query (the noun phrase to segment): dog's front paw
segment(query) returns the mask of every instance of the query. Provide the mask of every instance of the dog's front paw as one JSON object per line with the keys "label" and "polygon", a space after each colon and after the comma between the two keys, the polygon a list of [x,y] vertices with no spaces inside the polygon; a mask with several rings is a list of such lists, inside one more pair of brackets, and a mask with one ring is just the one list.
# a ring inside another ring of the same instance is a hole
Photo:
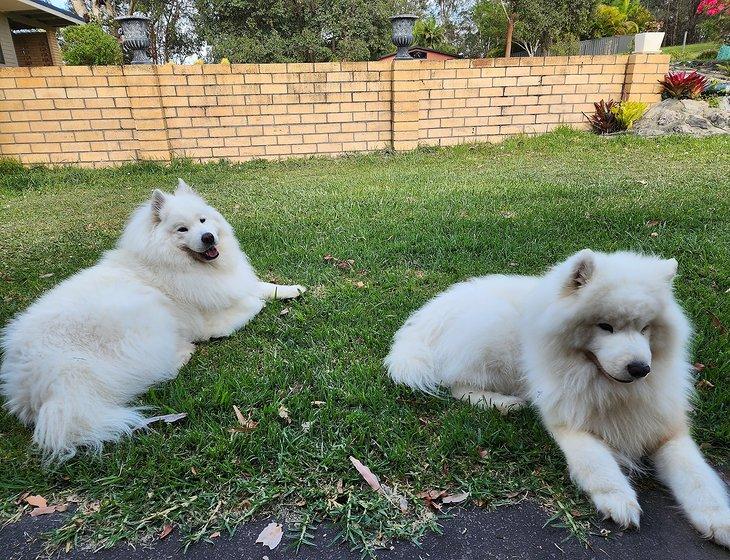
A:
{"label": "dog's front paw", "polygon": [[640,523],[641,510],[635,494],[617,491],[594,494],[592,497],[595,504],[600,513],[604,516],[604,519],[610,519],[623,528],[627,528],[633,526],[638,528]]}
{"label": "dog's front paw", "polygon": [[725,547],[730,549],[730,521],[722,525],[718,526],[711,527],[712,534],[711,539],[718,544]]}
{"label": "dog's front paw", "polygon": [[286,286],[287,290],[284,296],[285,299],[291,299],[299,297],[302,294],[307,291],[306,287],[299,285],[289,285],[291,286]]}
{"label": "dog's front paw", "polygon": [[706,516],[702,512],[698,512],[700,519],[695,523],[697,528],[705,537],[710,539],[722,546],[730,549],[730,512],[724,511],[718,513],[716,509],[714,512],[708,512]]}

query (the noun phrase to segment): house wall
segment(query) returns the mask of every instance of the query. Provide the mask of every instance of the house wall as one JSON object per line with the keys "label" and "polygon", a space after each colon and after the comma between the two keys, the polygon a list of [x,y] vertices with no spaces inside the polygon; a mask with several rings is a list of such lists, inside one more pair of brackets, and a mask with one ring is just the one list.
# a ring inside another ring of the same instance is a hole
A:
{"label": "house wall", "polygon": [[625,98],[652,103],[660,101],[658,80],[668,69],[669,56],[640,54],[620,56],[523,58],[473,60],[306,63],[284,64],[92,67],[64,66],[0,69],[0,156],[19,158],[24,163],[75,164],[100,167],[143,159],[165,160],[183,156],[199,161],[254,159],[370,152],[383,149],[408,150],[421,145],[446,145],[478,141],[498,142],[512,135],[542,133],[561,125],[586,128],[584,113],[592,110],[594,101]]}
{"label": "house wall", "polygon": [[[18,66],[52,66],[54,63],[49,38],[49,34],[45,31],[38,31],[34,32],[17,33],[13,34],[13,40],[16,54],[18,61]],[[56,36],[53,36],[54,41]]]}
{"label": "house wall", "polygon": [[13,42],[13,38],[7,18],[4,14],[0,13],[0,49],[2,53],[2,60],[0,60],[0,67],[5,66],[17,66],[18,64]]}

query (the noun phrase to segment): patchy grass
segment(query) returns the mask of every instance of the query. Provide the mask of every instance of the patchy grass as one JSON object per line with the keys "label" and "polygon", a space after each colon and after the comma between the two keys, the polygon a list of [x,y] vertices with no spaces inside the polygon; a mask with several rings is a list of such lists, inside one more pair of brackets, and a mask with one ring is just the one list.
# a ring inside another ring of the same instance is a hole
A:
{"label": "patchy grass", "polygon": [[[157,534],[165,523],[175,524],[193,542],[270,511],[302,523],[296,534],[305,543],[308,525],[324,520],[337,522],[342,540],[369,550],[393,537],[414,538],[435,527],[436,519],[413,496],[424,489],[469,490],[472,502],[491,508],[527,493],[547,506],[572,532],[586,534],[592,514],[586,500],[570,485],[561,455],[530,409],[506,417],[392,386],[380,367],[392,335],[411,311],[456,280],[489,273],[537,273],[580,248],[633,249],[679,258],[677,293],[697,328],[692,358],[707,365],[701,375],[714,385],[700,390],[693,433],[711,459],[727,460],[730,437],[730,356],[726,329],[730,321],[730,170],[728,137],[643,139],[627,136],[609,139],[563,130],[542,137],[405,154],[234,165],[142,164],[107,170],[21,168],[4,162],[0,179],[3,234],[0,238],[0,324],[64,278],[95,262],[103,250],[112,247],[129,212],[156,187],[172,188],[178,175],[192,183],[229,218],[252,261],[264,279],[307,284],[311,290],[295,303],[272,302],[249,326],[227,340],[204,343],[175,380],[150,390],[139,401],[160,413],[187,412],[186,420],[105,448],[101,456],[82,455],[63,465],[45,469],[30,446],[30,432],[0,412],[0,513],[9,520],[23,511],[14,501],[27,490],[60,500],[74,494],[83,500],[72,521],[49,537],[51,545],[92,541],[101,546]],[[407,515],[366,487],[347,457],[352,455],[363,461],[390,486],[411,500]],[[253,432],[232,434],[233,405],[260,423]],[[353,270],[341,270],[322,258],[326,254],[355,261]],[[280,406],[288,408],[291,424],[279,417]]]}
{"label": "patchy grass", "polygon": [[715,50],[719,49],[720,43],[707,42],[705,43],[688,44],[684,48],[680,45],[671,46],[662,48],[662,53],[666,54],[670,54],[672,61],[689,61],[696,60],[699,55],[705,51],[710,50]]}

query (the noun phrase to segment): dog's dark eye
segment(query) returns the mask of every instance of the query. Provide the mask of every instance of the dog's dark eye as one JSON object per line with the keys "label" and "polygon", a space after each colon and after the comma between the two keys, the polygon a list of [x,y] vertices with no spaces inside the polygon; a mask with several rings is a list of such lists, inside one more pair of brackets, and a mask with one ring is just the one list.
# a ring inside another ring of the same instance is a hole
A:
{"label": "dog's dark eye", "polygon": [[647,333],[646,332],[650,327],[650,325],[646,325],[646,326],[642,328],[641,333],[643,334]]}
{"label": "dog's dark eye", "polygon": [[186,227],[181,227],[176,231],[181,232],[187,232],[188,230],[188,228]]}
{"label": "dog's dark eye", "polygon": [[605,323],[599,323],[597,326],[601,329],[610,333],[613,333],[614,331],[613,327],[609,324]]}
{"label": "dog's dark eye", "polygon": [[206,218],[200,218],[200,222],[203,223],[206,221]]}

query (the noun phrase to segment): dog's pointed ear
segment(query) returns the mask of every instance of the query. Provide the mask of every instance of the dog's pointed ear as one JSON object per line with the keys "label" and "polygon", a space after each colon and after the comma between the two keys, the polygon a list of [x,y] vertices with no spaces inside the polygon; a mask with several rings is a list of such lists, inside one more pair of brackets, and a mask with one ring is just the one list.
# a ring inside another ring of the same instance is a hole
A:
{"label": "dog's pointed ear", "polygon": [[678,263],[676,259],[672,258],[671,259],[663,260],[661,262],[661,274],[668,282],[672,281],[676,274],[678,269]]}
{"label": "dog's pointed ear", "polygon": [[178,185],[175,191],[175,194],[192,194],[197,195],[196,191],[185,182],[182,178],[178,178]]}
{"label": "dog's pointed ear", "polygon": [[150,205],[153,221],[156,223],[160,222],[160,213],[166,201],[166,196],[164,192],[158,189],[155,189],[152,194]]}
{"label": "dog's pointed ear", "polygon": [[595,270],[595,260],[593,251],[589,249],[584,249],[573,256],[570,260],[570,271],[565,288],[567,293],[573,293],[584,287],[588,284]]}

